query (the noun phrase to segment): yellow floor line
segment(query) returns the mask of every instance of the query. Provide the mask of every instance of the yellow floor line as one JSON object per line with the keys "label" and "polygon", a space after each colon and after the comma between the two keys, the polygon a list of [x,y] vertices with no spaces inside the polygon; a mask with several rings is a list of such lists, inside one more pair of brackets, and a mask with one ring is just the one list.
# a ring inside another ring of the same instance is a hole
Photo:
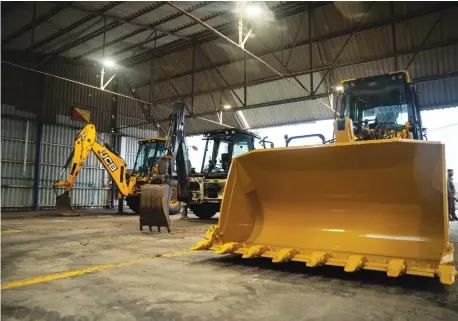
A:
{"label": "yellow floor line", "polygon": [[26,231],[22,230],[16,229],[14,230],[1,230],[1,234],[17,233],[24,232]]}
{"label": "yellow floor line", "polygon": [[59,279],[67,278],[90,273],[95,272],[100,272],[105,270],[110,269],[128,266],[145,262],[155,259],[163,257],[167,258],[182,255],[191,252],[191,250],[179,250],[181,251],[170,252],[166,253],[153,257],[144,258],[118,263],[102,265],[95,266],[83,269],[57,273],[53,274],[13,281],[3,283],[1,286],[2,290],[18,287],[39,283],[47,282]]}

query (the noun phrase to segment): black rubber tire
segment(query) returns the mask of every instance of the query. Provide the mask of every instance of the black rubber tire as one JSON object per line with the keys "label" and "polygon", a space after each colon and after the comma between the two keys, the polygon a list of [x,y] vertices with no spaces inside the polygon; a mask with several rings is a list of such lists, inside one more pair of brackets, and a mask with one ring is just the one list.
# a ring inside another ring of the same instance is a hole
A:
{"label": "black rubber tire", "polygon": [[136,213],[139,214],[140,212],[140,196],[127,196],[126,198],[126,202],[130,209]]}
{"label": "black rubber tire", "polygon": [[[126,202],[130,209],[135,212],[135,213],[140,214],[140,196],[130,196],[126,197]],[[177,214],[181,211],[182,207],[182,203],[180,201],[178,204],[174,205],[170,205],[169,210],[169,215],[173,215]]]}
{"label": "black rubber tire", "polygon": [[179,202],[178,203],[174,205],[170,204],[169,209],[169,215],[174,215],[179,213],[182,209],[182,204],[183,203]]}
{"label": "black rubber tire", "polygon": [[198,217],[201,219],[209,219],[211,218],[218,212],[219,208],[219,204],[197,204],[190,206],[191,211]]}

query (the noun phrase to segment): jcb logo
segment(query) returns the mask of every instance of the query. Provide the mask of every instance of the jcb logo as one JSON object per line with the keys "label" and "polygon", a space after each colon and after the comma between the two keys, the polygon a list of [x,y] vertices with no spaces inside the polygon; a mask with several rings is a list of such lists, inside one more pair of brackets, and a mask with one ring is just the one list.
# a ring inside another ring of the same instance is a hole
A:
{"label": "jcb logo", "polygon": [[99,153],[105,163],[112,172],[116,171],[118,169],[117,167],[109,156],[106,151],[102,151]]}

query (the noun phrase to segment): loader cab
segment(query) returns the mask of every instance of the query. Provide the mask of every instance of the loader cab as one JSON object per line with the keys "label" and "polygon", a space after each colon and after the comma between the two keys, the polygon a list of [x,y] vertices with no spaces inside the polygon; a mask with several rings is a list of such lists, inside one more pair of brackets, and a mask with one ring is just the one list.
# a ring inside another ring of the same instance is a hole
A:
{"label": "loader cab", "polygon": [[206,174],[213,177],[218,176],[222,177],[227,176],[232,160],[235,157],[255,149],[255,139],[261,139],[256,135],[247,131],[235,129],[228,130],[221,130],[209,132],[203,135],[206,143],[201,171],[202,174]]}
{"label": "loader cab", "polygon": [[411,127],[409,130],[413,139],[423,140],[422,125],[419,106],[415,88],[406,71],[396,71],[388,74],[350,80],[342,81],[343,93],[337,97],[337,110],[341,118],[348,117],[352,119],[354,128],[355,135],[363,139],[379,139],[385,137],[387,132],[399,132],[406,128],[407,121]]}
{"label": "loader cab", "polygon": [[152,172],[152,168],[156,166],[159,156],[165,156],[167,152],[166,147],[166,138],[157,138],[155,139],[145,139],[139,141],[139,146],[134,166],[133,174],[139,174],[143,176],[150,176]]}

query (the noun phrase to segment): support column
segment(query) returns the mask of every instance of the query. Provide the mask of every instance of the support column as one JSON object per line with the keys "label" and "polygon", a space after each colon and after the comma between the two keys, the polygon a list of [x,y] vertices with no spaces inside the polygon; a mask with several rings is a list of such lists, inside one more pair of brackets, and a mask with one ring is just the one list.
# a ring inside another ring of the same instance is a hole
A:
{"label": "support column", "polygon": [[38,121],[37,126],[36,140],[35,145],[35,165],[34,169],[33,198],[33,209],[37,212],[40,208],[40,187],[41,173],[40,169],[41,165],[42,145],[43,135],[43,123],[40,121]]}
{"label": "support column", "polygon": [[391,13],[391,17],[392,21],[391,25],[392,37],[392,45],[394,60],[394,69],[397,70],[398,70],[398,59],[397,50],[396,31],[395,12],[395,7],[394,9],[395,4],[394,1],[391,1],[390,5]]}

